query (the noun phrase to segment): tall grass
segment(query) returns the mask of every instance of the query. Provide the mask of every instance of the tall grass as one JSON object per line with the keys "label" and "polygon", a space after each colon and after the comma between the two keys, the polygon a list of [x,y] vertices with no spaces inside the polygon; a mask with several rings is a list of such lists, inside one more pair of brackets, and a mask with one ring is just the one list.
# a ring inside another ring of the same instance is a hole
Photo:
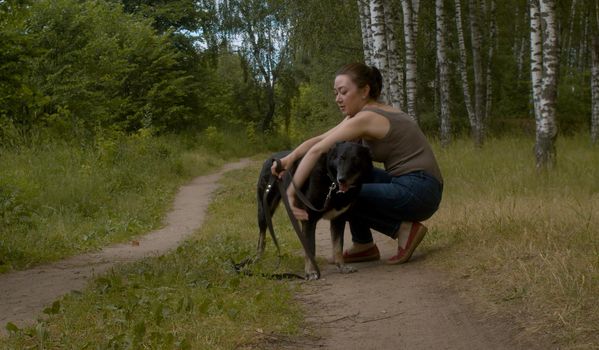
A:
{"label": "tall grass", "polygon": [[560,138],[557,146],[558,157],[556,170],[538,173],[534,167],[531,139],[511,137],[490,140],[482,149],[475,149],[465,140],[457,141],[450,149],[437,151],[445,178],[445,190],[442,208],[429,222],[434,231],[426,239],[424,245],[430,254],[430,262],[438,266],[447,266],[464,279],[472,295],[479,295],[490,312],[508,312],[526,331],[523,335],[547,336],[565,347],[582,348],[599,346],[599,306],[596,302],[599,294],[599,150],[590,146],[585,136]]}
{"label": "tall grass", "polygon": [[101,247],[109,243],[123,241],[135,235],[147,232],[159,225],[179,185],[195,176],[205,173],[218,167],[228,159],[253,153],[259,146],[248,142],[242,133],[226,135],[212,127],[211,132],[194,135],[187,135],[154,137],[142,132],[132,136],[105,132],[97,136],[92,142],[80,143],[52,141],[47,137],[31,138],[0,149],[0,272],[19,269]]}

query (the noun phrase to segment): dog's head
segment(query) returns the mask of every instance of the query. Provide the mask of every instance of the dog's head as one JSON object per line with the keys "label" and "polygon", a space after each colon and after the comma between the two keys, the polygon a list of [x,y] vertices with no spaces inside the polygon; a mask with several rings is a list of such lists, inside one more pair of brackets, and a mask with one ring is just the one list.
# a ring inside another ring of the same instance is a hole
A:
{"label": "dog's head", "polygon": [[350,189],[356,187],[359,189],[367,176],[371,174],[373,166],[370,151],[367,147],[354,142],[338,142],[331,148],[327,154],[327,169],[329,174],[337,184],[339,192],[345,193]]}

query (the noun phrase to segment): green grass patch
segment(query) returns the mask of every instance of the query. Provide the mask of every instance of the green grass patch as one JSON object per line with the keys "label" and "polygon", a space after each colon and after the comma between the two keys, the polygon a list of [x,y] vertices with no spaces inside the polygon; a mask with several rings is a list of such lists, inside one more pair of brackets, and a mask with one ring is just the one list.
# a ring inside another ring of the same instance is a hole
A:
{"label": "green grass patch", "polygon": [[[49,348],[98,349],[149,348],[230,349],[260,344],[263,334],[297,334],[303,318],[298,305],[292,301],[296,284],[237,274],[230,261],[239,261],[254,254],[257,237],[255,194],[253,184],[259,169],[257,163],[252,168],[228,173],[211,206],[204,225],[196,235],[173,252],[157,258],[149,258],[139,262],[122,266],[95,280],[85,291],[68,295],[46,311],[49,318],[28,329],[13,329],[2,348]],[[289,271],[296,267],[303,267],[301,256],[288,253],[300,249],[292,231],[280,222],[286,219],[279,214],[275,219],[284,254],[278,271]],[[255,272],[275,272],[276,260],[275,249],[269,241],[265,258],[253,268]]]}
{"label": "green grass patch", "polygon": [[217,168],[225,161],[218,156],[203,150],[199,142],[176,136],[148,137],[137,135],[128,137],[99,138],[91,144],[81,145],[54,142],[0,150],[0,232],[0,272],[23,268],[43,262],[55,260],[78,253],[96,249],[110,243],[123,241],[159,226],[178,186],[192,177]]}
{"label": "green grass patch", "polygon": [[508,312],[525,329],[525,333],[549,337],[565,348],[587,348],[599,345],[599,307],[596,302],[599,291],[599,180],[599,150],[590,146],[586,135],[559,138],[557,145],[558,155],[557,168],[552,171],[539,173],[535,170],[532,147],[534,140],[513,137],[489,140],[483,149],[475,149],[468,140],[459,140],[448,150],[436,150],[445,178],[445,191],[441,209],[429,222],[432,230],[423,243],[430,263],[437,266],[447,266],[461,279],[473,295],[477,295],[490,313]]}

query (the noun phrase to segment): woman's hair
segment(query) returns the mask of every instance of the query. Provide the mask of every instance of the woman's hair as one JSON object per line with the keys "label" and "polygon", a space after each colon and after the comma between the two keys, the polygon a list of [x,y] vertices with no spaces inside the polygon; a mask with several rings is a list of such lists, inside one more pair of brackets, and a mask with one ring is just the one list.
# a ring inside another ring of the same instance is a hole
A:
{"label": "woman's hair", "polygon": [[348,75],[353,82],[360,88],[364,88],[367,84],[370,88],[369,97],[377,101],[381,93],[383,82],[382,76],[379,70],[373,66],[368,66],[362,63],[357,62],[355,63],[350,63],[343,66],[336,72],[336,76],[343,75]]}

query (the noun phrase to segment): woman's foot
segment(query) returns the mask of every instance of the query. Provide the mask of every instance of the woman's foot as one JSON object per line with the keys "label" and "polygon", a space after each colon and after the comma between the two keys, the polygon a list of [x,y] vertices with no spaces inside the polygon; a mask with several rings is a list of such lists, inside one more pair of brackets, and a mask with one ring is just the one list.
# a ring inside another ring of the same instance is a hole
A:
{"label": "woman's foot", "polygon": [[374,242],[364,244],[358,243],[353,243],[352,247],[348,250],[344,251],[343,256],[344,263],[350,263],[371,261],[380,260],[380,254],[378,249]]}
{"label": "woman's foot", "polygon": [[428,229],[419,222],[403,222],[400,226],[397,237],[398,241],[398,250],[396,255],[387,260],[386,264],[399,264],[407,262],[411,257],[416,248],[422,240]]}

